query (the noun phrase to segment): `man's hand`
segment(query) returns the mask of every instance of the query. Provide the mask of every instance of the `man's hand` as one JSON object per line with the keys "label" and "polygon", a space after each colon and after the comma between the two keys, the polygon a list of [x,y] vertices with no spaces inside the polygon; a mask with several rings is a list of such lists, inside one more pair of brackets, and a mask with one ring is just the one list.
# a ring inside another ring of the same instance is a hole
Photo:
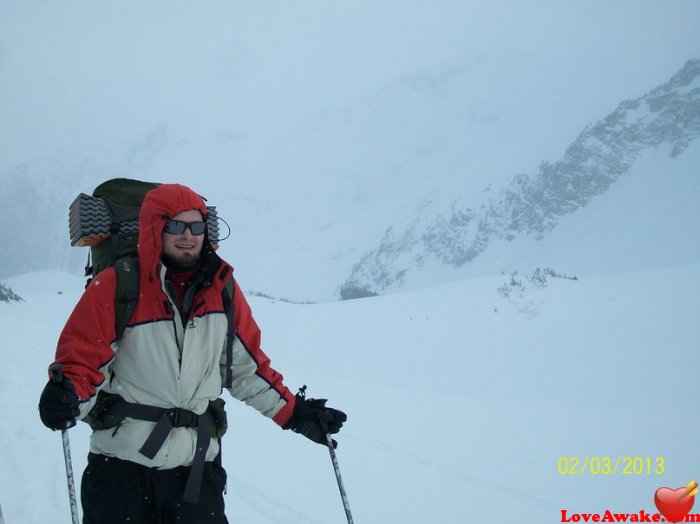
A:
{"label": "man's hand", "polygon": [[[335,434],[340,430],[347,418],[345,413],[336,409],[326,407],[327,399],[305,399],[305,386],[296,396],[296,401],[293,413],[291,419],[282,427],[285,429],[290,429],[295,432],[303,435],[313,441],[323,445],[327,445],[326,434]],[[337,447],[337,442],[333,440],[333,448]]]}
{"label": "man's hand", "polygon": [[70,428],[76,425],[76,419],[80,414],[79,406],[80,400],[75,392],[75,386],[67,379],[59,372],[54,372],[53,377],[46,385],[41,395],[39,403],[39,413],[43,424],[49,428],[55,430],[61,430]]}

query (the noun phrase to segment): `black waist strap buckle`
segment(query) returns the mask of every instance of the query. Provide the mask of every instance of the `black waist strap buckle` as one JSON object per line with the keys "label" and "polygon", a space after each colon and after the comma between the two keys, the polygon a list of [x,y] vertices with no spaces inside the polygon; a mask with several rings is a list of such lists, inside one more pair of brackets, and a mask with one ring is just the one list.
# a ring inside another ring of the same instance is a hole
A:
{"label": "black waist strap buckle", "polygon": [[180,408],[175,408],[167,411],[167,415],[173,427],[197,427],[199,424],[199,416],[191,411]]}

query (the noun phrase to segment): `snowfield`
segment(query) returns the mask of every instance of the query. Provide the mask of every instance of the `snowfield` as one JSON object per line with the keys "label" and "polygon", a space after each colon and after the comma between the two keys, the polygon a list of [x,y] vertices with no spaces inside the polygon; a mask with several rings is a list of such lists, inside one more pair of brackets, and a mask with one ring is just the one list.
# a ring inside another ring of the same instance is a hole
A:
{"label": "snowfield", "polygon": [[[700,265],[689,265],[642,272],[578,276],[578,280],[550,278],[539,288],[527,279],[529,270],[517,275],[523,286],[510,286],[511,275],[479,278],[421,290],[353,301],[299,305],[250,296],[250,301],[263,333],[264,346],[291,389],[307,384],[309,396],[329,398],[329,404],[346,410],[350,419],[339,437],[338,458],[356,523],[559,522],[561,512],[654,511],[653,495],[657,487],[681,487],[700,474],[700,460],[693,437],[700,429],[693,405],[700,340]],[[0,425],[3,454],[0,500],[7,524],[45,523],[48,518],[70,519],[60,436],[41,426],[36,407],[57,337],[84,284],[81,278],[58,272],[40,272],[6,281],[26,302],[0,305],[0,330],[3,334],[0,391],[6,423]],[[224,440],[223,460],[228,473],[227,513],[231,523],[320,523],[346,522],[328,451],[277,426],[227,395],[230,429]],[[560,457],[591,457],[623,458],[616,475],[586,472],[579,475],[559,474]],[[79,482],[88,447],[88,427],[82,423],[70,432],[75,472]],[[626,457],[642,457],[644,472],[622,471]],[[663,474],[657,474],[657,457],[663,460]]]}

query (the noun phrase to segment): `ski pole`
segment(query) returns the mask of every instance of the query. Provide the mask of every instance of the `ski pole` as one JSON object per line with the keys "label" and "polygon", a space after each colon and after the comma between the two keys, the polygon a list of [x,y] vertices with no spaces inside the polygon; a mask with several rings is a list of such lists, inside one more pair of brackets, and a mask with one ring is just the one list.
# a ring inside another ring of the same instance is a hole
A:
{"label": "ski pole", "polygon": [[[72,518],[72,524],[80,524],[79,519],[76,493],[69,440],[68,429],[64,428],[61,431],[65,466],[69,500]],[[63,381],[63,376],[61,366],[55,365],[50,368],[52,375],[52,379],[54,383],[59,383]]]}
{"label": "ski pole", "polygon": [[73,472],[68,433],[67,429],[61,429],[66,473],[68,490],[73,524],[80,524],[79,519],[77,503],[77,499]]}
{"label": "ski pole", "polygon": [[332,439],[329,433],[326,433],[326,439],[327,445],[329,450],[335,473],[342,500],[348,523],[349,524],[354,524],[350,509],[349,503],[342,479],[339,466]]}

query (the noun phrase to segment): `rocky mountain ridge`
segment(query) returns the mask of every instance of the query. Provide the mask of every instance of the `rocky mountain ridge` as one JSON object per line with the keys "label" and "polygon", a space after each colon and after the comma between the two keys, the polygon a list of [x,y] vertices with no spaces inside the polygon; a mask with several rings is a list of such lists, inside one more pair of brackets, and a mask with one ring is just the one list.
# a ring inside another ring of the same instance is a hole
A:
{"label": "rocky mountain ridge", "polygon": [[424,212],[388,229],[378,246],[367,253],[355,264],[350,275],[340,288],[340,297],[346,299],[367,296],[402,287],[409,273],[419,272],[426,263],[437,263],[449,268],[460,268],[476,258],[493,242],[499,240],[510,241],[524,234],[540,240],[555,228],[562,217],[575,212],[606,191],[621,177],[627,173],[643,152],[666,145],[672,158],[679,157],[700,134],[700,59],[691,59],[667,82],[638,98],[624,101],[609,115],[584,129],[566,150],[561,160],[541,163],[536,173],[516,175],[499,191],[487,190],[487,198],[476,206],[464,197],[457,197],[447,209],[431,213],[428,206]]}

